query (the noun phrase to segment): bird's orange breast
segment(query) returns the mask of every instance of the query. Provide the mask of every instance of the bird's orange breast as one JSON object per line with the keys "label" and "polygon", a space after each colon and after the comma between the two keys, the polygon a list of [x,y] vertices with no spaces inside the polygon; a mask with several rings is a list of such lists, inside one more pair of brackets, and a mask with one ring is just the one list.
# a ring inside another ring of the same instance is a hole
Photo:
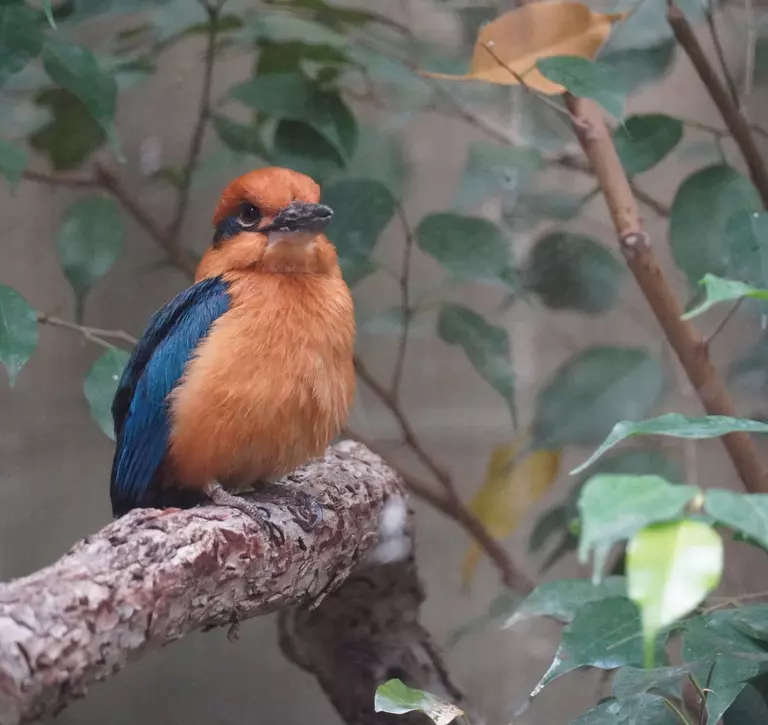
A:
{"label": "bird's orange breast", "polygon": [[168,458],[169,472],[176,485],[197,488],[215,480],[233,487],[246,487],[261,479],[275,479],[321,454],[345,424],[354,394],[354,315],[351,294],[340,276],[276,275],[251,272],[236,272],[223,276],[230,286],[231,307],[212,327],[171,398],[171,432]]}

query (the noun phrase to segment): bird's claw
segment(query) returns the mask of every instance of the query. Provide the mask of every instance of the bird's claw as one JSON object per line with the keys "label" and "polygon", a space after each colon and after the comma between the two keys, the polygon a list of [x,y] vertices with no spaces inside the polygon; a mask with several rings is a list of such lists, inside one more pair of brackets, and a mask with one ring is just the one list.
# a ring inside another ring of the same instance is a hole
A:
{"label": "bird's claw", "polygon": [[302,530],[308,533],[314,529],[323,519],[323,511],[322,507],[316,499],[304,492],[295,493],[296,503],[287,507],[290,512]]}
{"label": "bird's claw", "polygon": [[280,546],[285,543],[285,536],[281,529],[270,521],[271,516],[269,510],[250,501],[228,492],[217,482],[206,487],[206,492],[211,501],[215,505],[231,507],[243,512],[265,529],[272,543]]}

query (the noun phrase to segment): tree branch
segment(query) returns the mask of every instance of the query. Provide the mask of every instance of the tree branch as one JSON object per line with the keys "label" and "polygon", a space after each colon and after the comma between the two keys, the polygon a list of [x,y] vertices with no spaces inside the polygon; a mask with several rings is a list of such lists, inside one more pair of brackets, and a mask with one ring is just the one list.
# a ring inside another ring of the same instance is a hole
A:
{"label": "tree branch", "polygon": [[[146,652],[200,629],[226,625],[234,632],[239,621],[297,604],[315,607],[349,575],[350,571],[373,551],[376,543],[398,538],[388,511],[405,511],[404,489],[396,474],[360,444],[345,440],[327,451],[325,458],[307,465],[284,480],[312,493],[323,506],[324,518],[310,533],[304,533],[281,502],[264,502],[273,523],[284,533],[285,542],[276,544],[257,523],[236,510],[204,506],[187,511],[138,509],[75,545],[60,561],[34,574],[0,586],[0,725],[16,725],[55,713],[86,693],[87,685],[110,676]],[[406,516],[402,513],[399,531],[402,535]],[[373,691],[367,709],[372,709]]]}
{"label": "tree branch", "polygon": [[[635,200],[600,109],[593,101],[578,98],[566,93],[565,102],[573,118],[573,126],[580,143],[596,174],[606,200],[624,258],[683,367],[707,413],[711,415],[735,416],[734,407],[724,383],[709,360],[708,349],[701,336],[691,323],[681,319],[684,309],[662,272],[655,257],[648,236],[642,228]],[[753,493],[768,493],[768,482],[751,438],[746,433],[733,433],[723,437],[723,442],[747,490]]]}
{"label": "tree branch", "polygon": [[667,17],[677,42],[686,53],[716,106],[741,153],[748,168],[752,181],[759,193],[764,206],[768,209],[768,172],[753,138],[749,124],[718,76],[700,45],[692,27],[683,13],[672,0],[668,0],[668,8]]}

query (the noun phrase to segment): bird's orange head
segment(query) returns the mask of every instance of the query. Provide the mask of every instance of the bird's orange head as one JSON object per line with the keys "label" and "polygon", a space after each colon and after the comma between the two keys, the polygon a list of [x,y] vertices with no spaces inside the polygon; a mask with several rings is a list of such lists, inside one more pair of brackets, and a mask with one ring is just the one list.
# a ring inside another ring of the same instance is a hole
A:
{"label": "bird's orange head", "polygon": [[249,172],[231,182],[223,191],[213,217],[215,230],[212,247],[205,253],[196,273],[196,280],[238,270],[280,274],[304,273],[323,274],[339,274],[335,249],[322,233],[331,221],[333,212],[330,208],[319,203],[320,191],[319,185],[306,175],[285,168],[269,167]]}

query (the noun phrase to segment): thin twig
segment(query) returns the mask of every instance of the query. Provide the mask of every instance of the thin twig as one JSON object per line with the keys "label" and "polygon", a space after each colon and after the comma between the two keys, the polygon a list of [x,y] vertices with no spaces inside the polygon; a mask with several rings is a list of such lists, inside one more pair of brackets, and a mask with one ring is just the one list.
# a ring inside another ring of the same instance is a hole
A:
{"label": "thin twig", "polygon": [[705,338],[704,345],[709,346],[715,338],[725,327],[739,309],[745,298],[740,298],[734,302],[730,309],[724,316],[709,335]]}
{"label": "thin twig", "polygon": [[410,266],[414,244],[413,234],[410,227],[402,204],[398,202],[396,208],[396,212],[401,225],[404,237],[404,247],[401,271],[399,281],[401,297],[402,327],[398,347],[392,382],[393,397],[398,400],[404,367],[410,325],[414,312],[411,308],[410,301]]}
{"label": "thin twig", "polygon": [[137,343],[137,338],[122,330],[112,330],[82,325],[77,324],[59,317],[37,311],[36,315],[38,323],[62,328],[78,332],[90,341],[110,349],[115,347],[106,341],[110,339],[122,341],[132,346]]}
{"label": "thin twig", "polygon": [[706,5],[705,16],[715,50],[721,70],[733,102],[738,106],[739,102],[738,90],[736,84],[728,66],[718,30],[716,26],[714,14],[713,1],[709,0]]}
{"label": "thin twig", "polygon": [[203,70],[202,87],[197,118],[191,139],[186,163],[182,173],[182,178],[175,210],[167,234],[171,248],[178,248],[178,238],[189,203],[193,174],[198,164],[205,132],[210,115],[211,92],[216,55],[216,43],[219,17],[223,1],[213,5],[202,4],[208,15],[205,58]]}
{"label": "thin twig", "polygon": [[757,36],[758,25],[756,19],[752,0],[744,0],[746,15],[747,38],[745,56],[745,66],[743,84],[743,88],[740,107],[746,118],[748,115],[748,105],[753,90]]}
{"label": "thin twig", "polygon": [[61,173],[51,174],[28,169],[23,172],[24,179],[53,186],[62,186],[88,188],[100,186],[99,182],[95,176],[91,174],[81,173]]}
{"label": "thin twig", "polygon": [[753,138],[750,126],[715,71],[703,50],[687,18],[672,0],[668,0],[668,9],[667,16],[678,44],[686,53],[716,106],[740,151],[749,170],[750,176],[762,200],[764,206],[768,209],[768,171]]}
{"label": "thin twig", "polygon": [[[683,307],[658,264],[647,234],[642,227],[635,199],[599,106],[592,101],[578,98],[566,93],[565,103],[574,118],[573,127],[585,153],[593,167],[602,188],[617,235],[620,248],[628,266],[682,365],[707,414],[736,417],[734,406],[724,382],[710,361],[707,348],[700,334],[690,322],[682,319]],[[742,432],[723,436],[723,442],[746,489],[753,493],[768,493],[768,486],[763,467],[751,438]]]}

